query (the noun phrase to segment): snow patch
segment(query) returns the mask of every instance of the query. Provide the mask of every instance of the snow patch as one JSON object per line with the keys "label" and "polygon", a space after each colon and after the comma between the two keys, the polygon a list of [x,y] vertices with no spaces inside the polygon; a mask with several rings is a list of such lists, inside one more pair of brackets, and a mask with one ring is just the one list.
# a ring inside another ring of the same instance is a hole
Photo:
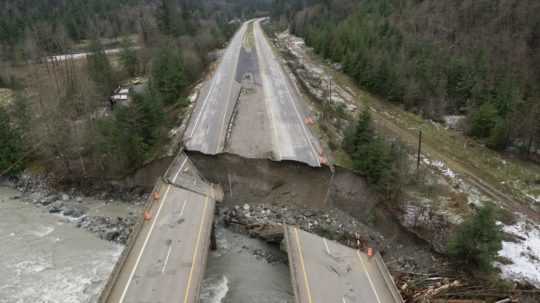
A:
{"label": "snow patch", "polygon": [[540,196],[535,196],[530,194],[526,194],[527,197],[531,199],[537,203],[540,203]]}
{"label": "snow patch", "polygon": [[522,221],[512,225],[507,225],[503,227],[504,231],[519,238],[518,242],[509,242],[503,241],[501,251],[499,251],[499,255],[512,261],[514,264],[495,264],[501,269],[503,278],[518,281],[525,281],[530,283],[537,287],[540,287],[540,226],[533,224],[528,221]]}
{"label": "snow patch", "polygon": [[440,172],[445,176],[451,179],[455,179],[458,175],[453,171],[449,168],[447,166],[443,161],[439,160],[435,160],[431,161],[431,160],[423,156],[422,160],[424,163],[436,169]]}

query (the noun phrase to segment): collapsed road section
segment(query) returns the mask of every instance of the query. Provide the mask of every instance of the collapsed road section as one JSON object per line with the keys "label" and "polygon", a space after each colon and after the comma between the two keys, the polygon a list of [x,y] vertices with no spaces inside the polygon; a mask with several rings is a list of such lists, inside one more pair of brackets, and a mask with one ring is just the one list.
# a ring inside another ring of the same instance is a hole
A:
{"label": "collapsed road section", "polygon": [[297,303],[314,303],[337,302],[347,303],[356,302],[391,303],[403,303],[393,280],[379,254],[368,255],[364,253],[291,226],[285,226],[285,235],[294,292]]}
{"label": "collapsed road section", "polygon": [[262,30],[260,24],[263,19],[246,21],[236,33],[227,48],[212,78],[203,85],[183,139],[187,150],[212,155],[228,152],[249,158],[270,159],[278,161],[288,160],[301,162],[313,167],[319,167],[326,162],[319,142],[308,127],[312,120],[306,112],[304,100],[285,72]]}
{"label": "collapsed road section", "polygon": [[186,155],[182,153],[176,159],[164,176],[164,181],[158,182],[144,214],[144,220],[137,226],[101,297],[100,302],[128,303],[145,302],[198,302],[199,289],[204,272],[209,245],[215,205],[219,190],[202,179]]}

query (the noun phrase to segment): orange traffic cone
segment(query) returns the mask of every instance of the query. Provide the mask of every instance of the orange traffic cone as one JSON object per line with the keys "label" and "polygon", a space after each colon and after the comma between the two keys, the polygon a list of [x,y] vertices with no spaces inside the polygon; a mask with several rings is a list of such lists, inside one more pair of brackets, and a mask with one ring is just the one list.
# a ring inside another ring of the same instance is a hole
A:
{"label": "orange traffic cone", "polygon": [[144,214],[144,220],[146,221],[151,220],[152,217],[149,211],[145,211]]}
{"label": "orange traffic cone", "polygon": [[367,252],[368,257],[372,257],[374,253],[373,254],[373,249],[370,247],[368,247]]}

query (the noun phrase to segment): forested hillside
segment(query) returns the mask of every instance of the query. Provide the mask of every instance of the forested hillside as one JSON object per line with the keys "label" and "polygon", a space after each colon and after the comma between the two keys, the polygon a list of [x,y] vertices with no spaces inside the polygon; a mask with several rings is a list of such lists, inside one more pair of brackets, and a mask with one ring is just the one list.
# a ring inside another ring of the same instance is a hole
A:
{"label": "forested hillside", "polygon": [[[122,175],[134,170],[161,153],[166,146],[169,131],[182,118],[189,103],[187,97],[193,84],[200,79],[213,60],[209,53],[224,46],[240,23],[234,20],[253,16],[268,8],[269,1],[225,0],[28,0],[15,1],[0,0],[0,90],[14,97],[0,103],[0,143],[0,175],[18,172],[31,162],[46,166],[47,171],[57,172],[60,178],[109,177]],[[114,106],[109,98],[117,87],[125,85],[133,80],[143,84],[143,91],[131,92],[129,106]],[[89,52],[86,57],[49,57],[54,55]]]}
{"label": "forested hillside", "polygon": [[[199,29],[203,20],[213,19],[221,25],[238,16],[252,15],[259,9],[264,9],[268,1],[260,0],[255,1],[239,0],[208,0],[204,1],[184,0],[179,1],[143,0],[27,0],[14,1],[8,0],[0,0],[0,58],[7,59],[22,59],[31,57],[32,48],[38,48],[50,54],[64,52],[82,40],[96,38],[112,38],[123,35],[136,33],[156,23],[163,29],[167,27],[168,32],[178,35],[194,35]],[[168,15],[155,19],[153,12],[160,8],[175,8],[175,11],[169,9]]]}
{"label": "forested hillside", "polygon": [[540,17],[540,2],[533,0],[483,0],[479,1],[455,0],[446,1],[426,0],[329,0],[293,1],[275,0],[273,10],[273,17],[288,20],[292,32],[300,36],[322,56],[343,64],[344,71],[366,89],[432,119],[441,120],[444,115],[455,114],[467,114],[467,133],[483,141],[492,148],[502,150],[515,142],[525,154],[540,145]]}

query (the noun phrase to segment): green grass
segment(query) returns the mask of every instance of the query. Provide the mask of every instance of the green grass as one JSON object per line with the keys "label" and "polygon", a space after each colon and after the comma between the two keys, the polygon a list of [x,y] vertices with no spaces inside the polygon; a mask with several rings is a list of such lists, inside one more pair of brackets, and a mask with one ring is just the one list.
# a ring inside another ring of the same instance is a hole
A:
{"label": "green grass", "polygon": [[5,106],[9,104],[13,99],[14,95],[12,90],[3,88],[0,88],[0,106]]}
{"label": "green grass", "polygon": [[[358,88],[348,76],[328,68],[328,72],[332,73],[338,83],[349,87],[355,92],[357,104],[361,106],[368,105],[377,111],[373,116],[380,126],[390,135],[397,136],[413,147],[416,146],[418,132],[422,129],[424,145],[429,149],[445,157],[444,162],[454,161],[457,165],[464,167],[478,177],[492,186],[504,191],[509,192],[516,198],[523,199],[526,194],[538,195],[540,191],[540,185],[533,185],[540,177],[540,167],[536,164],[505,156],[482,145],[478,142],[454,130],[445,129],[443,125],[426,120],[415,114],[407,111],[394,104],[372,95]],[[453,163],[447,163],[451,168]]]}

